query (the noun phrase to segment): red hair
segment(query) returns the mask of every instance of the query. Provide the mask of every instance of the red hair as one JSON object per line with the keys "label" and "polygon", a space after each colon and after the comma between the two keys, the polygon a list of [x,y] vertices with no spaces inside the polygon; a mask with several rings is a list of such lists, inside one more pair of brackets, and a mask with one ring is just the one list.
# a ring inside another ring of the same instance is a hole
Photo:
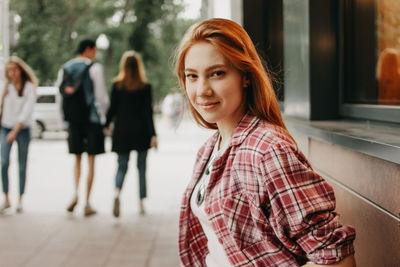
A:
{"label": "red hair", "polygon": [[[186,33],[181,42],[177,52],[176,65],[176,73],[178,77],[182,94],[186,96],[185,91],[185,57],[189,49],[195,44],[201,42],[206,42],[214,46],[242,75],[248,79],[250,83],[248,87],[244,88],[246,97],[245,110],[249,113],[280,127],[290,136],[283,122],[277,98],[273,88],[271,80],[253,43],[245,30],[238,24],[230,20],[218,18],[214,18],[197,23],[192,26]],[[188,101],[191,112],[194,118],[198,124],[206,128],[217,129],[216,123],[207,123],[201,116]]]}

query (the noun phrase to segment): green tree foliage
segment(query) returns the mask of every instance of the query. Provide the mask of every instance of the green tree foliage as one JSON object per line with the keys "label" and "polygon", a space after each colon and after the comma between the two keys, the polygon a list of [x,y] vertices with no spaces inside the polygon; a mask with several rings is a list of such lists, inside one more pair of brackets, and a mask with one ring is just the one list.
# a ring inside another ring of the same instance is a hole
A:
{"label": "green tree foliage", "polygon": [[[102,29],[100,25],[93,27],[87,27],[87,29],[83,29],[82,24],[91,25],[97,22],[94,18],[95,14],[91,12],[95,9],[102,9],[98,4],[103,1],[91,1],[71,0],[67,1],[55,0],[38,0],[32,1],[14,0],[10,2],[10,9],[16,12],[21,18],[21,22],[19,25],[19,40],[17,45],[11,48],[11,53],[16,54],[24,59],[33,67],[41,81],[42,84],[48,84],[54,82],[57,71],[60,67],[67,59],[72,57],[77,41],[74,37],[96,35],[96,31],[101,31]],[[87,24],[87,19],[94,23]],[[110,9],[110,13],[114,12]]]}
{"label": "green tree foliage", "polygon": [[137,51],[142,55],[147,71],[147,75],[155,90],[154,95],[155,99],[159,100],[177,86],[171,59],[175,48],[185,31],[194,21],[179,18],[179,14],[183,9],[181,1],[172,0],[31,0],[12,0],[10,4],[10,9],[16,12],[21,18],[18,30],[20,37],[16,46],[11,48],[11,53],[20,56],[34,69],[40,80],[42,85],[54,83],[59,69],[63,63],[74,56],[74,52],[79,41],[84,38],[96,39],[100,34],[105,34],[110,42],[107,50],[98,49],[98,59],[105,67],[106,79],[109,86],[112,82],[112,78],[118,73],[119,61],[124,51],[132,49]]}
{"label": "green tree foliage", "polygon": [[179,13],[183,11],[183,6],[177,6],[173,0],[136,0],[133,6],[138,23],[133,24],[131,33],[129,37],[129,45],[131,49],[140,52],[146,65],[147,73],[149,79],[152,83],[155,89],[155,96],[164,96],[169,92],[178,87],[176,79],[173,72],[173,66],[172,61],[175,49],[184,32],[194,21],[178,19]]}

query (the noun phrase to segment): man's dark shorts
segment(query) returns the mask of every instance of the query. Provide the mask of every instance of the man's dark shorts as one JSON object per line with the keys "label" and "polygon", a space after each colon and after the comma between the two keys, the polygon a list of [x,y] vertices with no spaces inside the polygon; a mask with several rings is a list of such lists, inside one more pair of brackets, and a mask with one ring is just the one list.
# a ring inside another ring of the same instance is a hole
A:
{"label": "man's dark shorts", "polygon": [[70,123],[68,131],[68,141],[69,153],[74,154],[81,154],[86,151],[89,155],[93,155],[100,154],[105,152],[104,143],[104,139],[105,139],[102,125],[98,124],[88,123]]}

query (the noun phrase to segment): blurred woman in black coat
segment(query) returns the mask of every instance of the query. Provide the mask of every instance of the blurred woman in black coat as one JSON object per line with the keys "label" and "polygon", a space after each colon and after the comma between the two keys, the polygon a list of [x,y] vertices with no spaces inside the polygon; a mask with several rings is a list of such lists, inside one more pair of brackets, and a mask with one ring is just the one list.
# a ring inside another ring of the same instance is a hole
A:
{"label": "blurred woman in black coat", "polygon": [[120,64],[120,71],[113,83],[111,97],[111,104],[107,114],[106,128],[109,128],[110,123],[114,121],[114,128],[112,138],[112,151],[118,153],[118,168],[115,179],[116,193],[113,211],[114,216],[118,218],[120,211],[120,202],[119,197],[127,171],[130,154],[132,150],[138,151],[137,162],[137,166],[139,173],[140,214],[144,213],[143,199],[146,197],[146,166],[147,150],[152,147],[157,148],[157,141],[153,118],[151,89],[151,85],[146,82],[144,67],[139,55],[134,51],[128,51],[123,54]]}

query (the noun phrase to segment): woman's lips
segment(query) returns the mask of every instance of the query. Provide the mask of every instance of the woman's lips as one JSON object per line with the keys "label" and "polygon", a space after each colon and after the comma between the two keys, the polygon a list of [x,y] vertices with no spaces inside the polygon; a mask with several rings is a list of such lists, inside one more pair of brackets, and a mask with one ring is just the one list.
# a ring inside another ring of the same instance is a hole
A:
{"label": "woman's lips", "polygon": [[220,103],[216,101],[217,102],[205,102],[196,104],[202,109],[205,110],[209,110],[214,108]]}

